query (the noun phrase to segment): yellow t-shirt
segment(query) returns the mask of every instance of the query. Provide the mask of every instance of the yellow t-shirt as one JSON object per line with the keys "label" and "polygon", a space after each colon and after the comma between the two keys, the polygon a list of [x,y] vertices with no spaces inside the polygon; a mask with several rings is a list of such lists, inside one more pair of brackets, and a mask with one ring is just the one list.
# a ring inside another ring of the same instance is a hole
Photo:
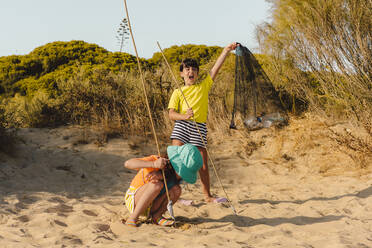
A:
{"label": "yellow t-shirt", "polygon": [[[208,93],[211,88],[213,81],[209,74],[202,82],[189,86],[185,86],[181,87],[182,91],[194,113],[194,117],[196,122],[202,123],[206,123],[208,110]],[[176,109],[174,110],[181,114],[186,114],[188,107],[180,90],[176,89],[173,93],[171,97],[169,102],[168,109]]]}

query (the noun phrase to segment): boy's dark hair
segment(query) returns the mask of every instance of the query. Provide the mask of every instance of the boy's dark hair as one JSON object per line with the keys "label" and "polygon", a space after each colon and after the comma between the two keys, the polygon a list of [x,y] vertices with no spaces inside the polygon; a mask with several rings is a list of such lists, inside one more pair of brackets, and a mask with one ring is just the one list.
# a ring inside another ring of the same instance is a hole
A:
{"label": "boy's dark hair", "polygon": [[187,58],[185,59],[181,62],[180,68],[180,72],[182,72],[184,68],[185,66],[185,68],[190,67],[196,68],[199,73],[199,66],[197,61],[193,59],[189,58]]}

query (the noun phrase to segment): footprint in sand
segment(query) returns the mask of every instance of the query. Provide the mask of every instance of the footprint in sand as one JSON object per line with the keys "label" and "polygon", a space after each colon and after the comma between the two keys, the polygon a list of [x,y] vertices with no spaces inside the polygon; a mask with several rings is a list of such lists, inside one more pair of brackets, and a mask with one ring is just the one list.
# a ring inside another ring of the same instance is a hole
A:
{"label": "footprint in sand", "polygon": [[90,216],[96,217],[99,215],[94,212],[90,210],[85,210],[85,208],[82,212],[87,215]]}
{"label": "footprint in sand", "polygon": [[93,225],[94,229],[98,230],[96,231],[99,232],[105,232],[110,230],[110,226],[111,225],[98,223]]}
{"label": "footprint in sand", "polygon": [[54,244],[58,245],[62,244],[62,247],[71,247],[72,245],[79,246],[83,245],[83,244],[82,240],[77,237],[78,236],[72,235],[67,235],[69,236],[64,236],[61,241],[56,241],[56,243]]}
{"label": "footprint in sand", "polygon": [[62,199],[58,197],[53,197],[47,200],[50,202],[63,203],[64,203],[66,202]]}
{"label": "footprint in sand", "polygon": [[63,222],[58,220],[54,220],[54,223],[58,225],[63,227],[67,227],[68,225],[67,224]]}
{"label": "footprint in sand", "polygon": [[24,222],[29,222],[30,220],[30,218],[26,215],[21,215],[23,216],[19,216],[17,219],[20,221],[26,223]]}
{"label": "footprint in sand", "polygon": [[27,204],[32,204],[39,200],[41,198],[34,196],[23,196],[19,199],[22,203]]}
{"label": "footprint in sand", "polygon": [[50,213],[68,213],[73,212],[73,208],[74,207],[63,204],[59,204],[59,205],[52,207],[46,209],[45,212]]}
{"label": "footprint in sand", "polygon": [[24,209],[28,209],[30,205],[40,199],[38,197],[28,196],[22,196],[18,198],[18,202],[15,204],[14,205],[16,209],[16,211],[22,210]]}

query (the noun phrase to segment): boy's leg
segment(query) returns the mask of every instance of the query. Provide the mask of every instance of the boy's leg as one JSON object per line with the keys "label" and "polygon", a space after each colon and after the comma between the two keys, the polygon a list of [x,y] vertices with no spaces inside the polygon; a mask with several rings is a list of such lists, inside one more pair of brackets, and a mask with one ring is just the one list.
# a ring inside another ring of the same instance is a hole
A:
{"label": "boy's leg", "polygon": [[213,202],[217,203],[222,202],[226,202],[227,200],[226,198],[222,197],[213,197],[210,191],[210,180],[208,166],[208,156],[206,148],[198,147],[198,148],[201,153],[203,160],[203,165],[201,169],[200,168],[199,173],[201,180],[203,188],[203,191],[205,195],[205,200],[208,202]]}
{"label": "boy's leg", "polygon": [[[151,213],[153,220],[157,220],[166,212],[167,208],[168,201],[167,196],[166,194],[162,194],[162,195],[155,199],[151,208]],[[178,185],[174,185],[169,191],[169,196],[173,203],[173,204],[176,203],[180,196],[182,191],[180,186]]]}
{"label": "boy's leg", "polygon": [[177,139],[172,139],[172,146],[181,146],[185,144],[181,141]]}
{"label": "boy's leg", "polygon": [[163,188],[163,184],[162,182],[152,183],[151,182],[144,185],[138,189],[134,197],[134,203],[135,205],[133,213],[131,213],[127,221],[131,220],[132,221],[137,221],[139,216],[143,213],[146,209],[154,200],[158,195],[162,189]]}
{"label": "boy's leg", "polygon": [[207,202],[211,202],[215,200],[215,198],[213,198],[210,192],[210,180],[208,166],[208,155],[205,147],[198,147],[203,159],[203,166],[200,168],[199,173],[203,189],[203,192],[205,196],[205,198]]}

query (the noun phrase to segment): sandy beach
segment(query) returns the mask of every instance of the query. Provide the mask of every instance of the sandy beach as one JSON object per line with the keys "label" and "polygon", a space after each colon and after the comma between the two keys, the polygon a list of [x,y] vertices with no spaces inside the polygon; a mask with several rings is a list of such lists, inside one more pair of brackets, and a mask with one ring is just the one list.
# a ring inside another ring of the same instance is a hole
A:
{"label": "sandy beach", "polygon": [[[247,247],[303,247],[308,248],[333,247],[372,247],[372,158],[355,149],[358,143],[343,143],[347,137],[359,137],[363,141],[363,131],[355,129],[348,122],[325,126],[315,119],[296,119],[283,129],[269,128],[247,133],[226,130],[226,135],[210,134],[211,141],[209,146],[217,171],[238,215],[235,215],[228,203],[213,204],[204,202],[199,179],[195,185],[182,185],[183,193],[181,197],[194,202],[190,207],[177,202],[173,207],[178,222],[175,228],[160,227],[144,221],[138,228],[124,226],[121,221],[129,216],[124,204],[124,194],[135,172],[123,168],[123,162],[128,159],[156,153],[156,148],[152,140],[137,137],[113,138],[102,144],[96,141],[97,132],[80,127],[69,126],[52,129],[21,129],[17,131],[19,140],[13,155],[0,154],[0,247],[7,247]],[[225,196],[211,167],[212,192],[219,196]],[[357,164],[358,159],[364,160]]]}

